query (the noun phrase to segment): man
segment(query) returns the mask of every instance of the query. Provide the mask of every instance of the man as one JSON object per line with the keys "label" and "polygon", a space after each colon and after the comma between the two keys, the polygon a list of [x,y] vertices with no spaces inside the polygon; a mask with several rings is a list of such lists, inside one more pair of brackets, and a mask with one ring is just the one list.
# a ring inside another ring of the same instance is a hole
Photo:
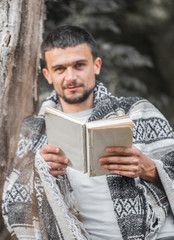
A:
{"label": "man", "polygon": [[[44,64],[43,73],[49,83],[54,85],[55,91],[46,100],[42,106],[38,117],[28,118],[25,122],[19,142],[16,159],[14,165],[14,169],[7,179],[4,189],[3,215],[10,231],[18,237],[26,237],[33,236],[37,239],[91,239],[96,240],[137,239],[173,239],[174,235],[172,215],[174,208],[174,187],[173,177],[174,154],[173,150],[174,142],[174,134],[168,123],[161,113],[146,100],[139,98],[114,98],[102,84],[96,82],[95,75],[99,75],[101,67],[101,60],[98,56],[95,42],[91,35],[81,28],[70,26],[63,26],[50,33],[42,44],[42,59]],[[46,106],[52,106],[83,120],[90,121],[125,114],[129,114],[134,123],[133,147],[129,148],[106,146],[106,152],[115,154],[114,156],[99,158],[101,167],[110,170],[110,175],[91,178],[67,166],[70,160],[60,155],[59,146],[48,145],[45,133],[44,118],[44,110]],[[26,194],[25,201],[23,195],[19,201],[19,189]],[[29,211],[21,209],[21,206],[29,206]],[[74,213],[76,204],[79,212]],[[21,220],[20,218],[22,213],[25,213]],[[32,126],[35,132],[30,131]],[[35,166],[32,164],[35,158]],[[13,212],[18,214],[16,218]],[[18,210],[9,211],[13,208]],[[29,216],[28,220],[24,217]]]}

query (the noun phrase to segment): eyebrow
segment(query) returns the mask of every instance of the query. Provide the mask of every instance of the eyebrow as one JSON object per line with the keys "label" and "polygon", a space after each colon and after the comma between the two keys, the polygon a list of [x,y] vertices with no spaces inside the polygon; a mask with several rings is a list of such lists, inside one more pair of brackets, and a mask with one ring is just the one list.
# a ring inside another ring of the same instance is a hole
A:
{"label": "eyebrow", "polygon": [[81,60],[74,61],[70,63],[66,64],[57,64],[52,66],[51,68],[54,69],[60,67],[66,67],[72,65],[73,65],[84,62],[88,62],[88,60],[84,59],[79,59]]}

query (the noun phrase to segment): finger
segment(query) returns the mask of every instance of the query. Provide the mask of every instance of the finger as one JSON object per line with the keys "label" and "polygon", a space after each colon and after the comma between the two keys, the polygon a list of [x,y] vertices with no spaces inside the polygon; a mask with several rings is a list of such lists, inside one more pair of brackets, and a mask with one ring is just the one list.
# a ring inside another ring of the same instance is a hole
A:
{"label": "finger", "polygon": [[60,170],[50,170],[50,174],[54,176],[66,174],[66,170],[62,169],[58,169]]}
{"label": "finger", "polygon": [[62,163],[66,163],[66,165],[69,161],[65,156],[55,155],[57,154],[53,154],[49,153],[51,154],[43,154],[42,156],[46,162],[51,162]]}
{"label": "finger", "polygon": [[140,151],[138,149],[133,146],[131,148],[123,147],[109,146],[111,147],[107,147],[106,150],[106,152],[111,153],[115,153],[116,155],[131,156],[137,156],[137,158],[140,154]]}
{"label": "finger", "polygon": [[41,147],[40,151],[41,156],[42,154],[53,153],[59,153],[60,152],[60,148],[54,145],[46,144],[48,145],[45,145],[42,149]]}
{"label": "finger", "polygon": [[51,168],[51,170],[55,170],[59,168],[63,169],[67,168],[67,164],[56,163],[52,162],[47,162],[47,163]]}
{"label": "finger", "polygon": [[118,174],[119,175],[128,177],[133,178],[139,177],[139,173],[138,172],[124,171],[114,170],[110,170],[109,169],[110,173],[114,174]]}
{"label": "finger", "polygon": [[139,171],[139,167],[138,166],[130,165],[125,165],[109,164],[105,164],[100,166],[105,169],[107,169],[113,171],[124,171],[137,172]]}
{"label": "finger", "polygon": [[127,165],[138,165],[139,163],[138,159],[134,157],[117,156],[116,156],[106,156],[108,157],[103,157],[99,159],[100,164],[104,164],[107,163],[111,164],[111,163]]}

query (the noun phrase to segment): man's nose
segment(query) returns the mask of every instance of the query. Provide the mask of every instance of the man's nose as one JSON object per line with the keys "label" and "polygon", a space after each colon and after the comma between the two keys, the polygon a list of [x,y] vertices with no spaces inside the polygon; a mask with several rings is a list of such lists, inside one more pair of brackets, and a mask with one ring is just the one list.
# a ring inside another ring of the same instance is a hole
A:
{"label": "man's nose", "polygon": [[68,67],[66,70],[66,76],[65,76],[67,81],[72,81],[76,79],[76,76],[75,69],[71,68],[73,67]]}

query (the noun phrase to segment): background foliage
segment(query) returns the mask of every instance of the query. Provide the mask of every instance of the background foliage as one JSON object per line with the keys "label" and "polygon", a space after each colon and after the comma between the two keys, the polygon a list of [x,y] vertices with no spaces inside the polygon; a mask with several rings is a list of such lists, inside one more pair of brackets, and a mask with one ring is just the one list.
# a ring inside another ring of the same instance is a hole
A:
{"label": "background foliage", "polygon": [[[46,4],[45,35],[57,26],[61,25],[70,24],[84,27],[93,34],[98,44],[100,55],[103,60],[103,67],[100,77],[111,92],[118,96],[122,95],[127,96],[137,95],[149,99],[154,105],[158,107],[169,120],[174,128],[174,84],[173,80],[174,70],[174,49],[173,45],[174,41],[174,0],[106,0],[46,0]],[[41,82],[41,101],[45,94],[50,88],[43,79]]]}

